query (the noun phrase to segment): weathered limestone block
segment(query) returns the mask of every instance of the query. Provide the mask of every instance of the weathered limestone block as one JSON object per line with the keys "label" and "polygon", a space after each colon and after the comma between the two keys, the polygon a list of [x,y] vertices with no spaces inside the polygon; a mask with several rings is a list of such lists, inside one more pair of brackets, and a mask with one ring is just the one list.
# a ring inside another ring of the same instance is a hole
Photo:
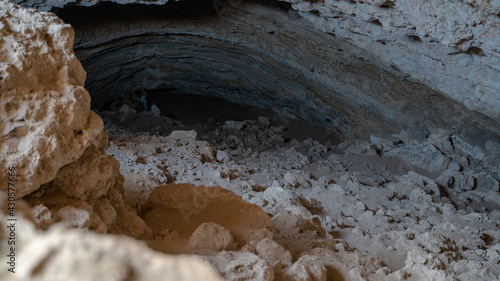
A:
{"label": "weathered limestone block", "polygon": [[210,251],[215,252],[221,251],[227,249],[229,245],[233,242],[233,238],[230,232],[223,227],[217,224],[212,222],[202,224],[194,231],[189,240],[189,247],[196,251],[200,250],[210,252]]}
{"label": "weathered limestone block", "polygon": [[[142,237],[150,231],[142,220],[123,202],[123,177],[119,174],[119,163],[103,151],[109,141],[103,130],[103,122],[90,108],[90,96],[83,86],[86,74],[72,50],[74,37],[73,29],[52,14],[19,7],[7,1],[1,0],[0,6],[0,104],[4,110],[0,111],[0,154],[2,158],[0,169],[5,172],[9,166],[16,168],[16,197],[26,199],[33,207],[34,222],[41,228],[47,228],[51,223],[63,220],[71,226],[103,232],[108,231],[127,234],[136,237]],[[2,175],[0,179],[1,189],[7,189],[7,178]]]}
{"label": "weathered limestone block", "polygon": [[431,173],[436,172],[440,172],[445,171],[450,163],[450,158],[445,155],[439,150],[434,146],[428,143],[421,143],[408,145],[402,147],[396,148],[384,154],[386,156],[396,156],[400,157],[409,163],[418,167]]}
{"label": "weathered limestone block", "polygon": [[274,267],[277,263],[287,264],[292,262],[292,257],[291,253],[282,246],[277,243],[269,238],[264,238],[256,244],[255,249],[260,257],[262,258]]}
{"label": "weathered limestone block", "polygon": [[269,281],[274,280],[274,273],[271,267],[263,260],[256,255],[248,252],[237,252],[221,251],[218,255],[210,257],[205,257],[204,259],[217,268],[221,275],[227,280],[237,280],[260,281]]}

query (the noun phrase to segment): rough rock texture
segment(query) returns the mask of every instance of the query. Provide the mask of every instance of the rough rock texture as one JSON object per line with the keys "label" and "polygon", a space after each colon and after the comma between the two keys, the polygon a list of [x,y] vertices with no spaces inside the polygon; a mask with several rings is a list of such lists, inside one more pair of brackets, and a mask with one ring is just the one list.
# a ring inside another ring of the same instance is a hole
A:
{"label": "rough rock texture", "polygon": [[256,255],[248,252],[232,252],[222,251],[216,256],[204,258],[210,263],[215,266],[226,280],[270,281],[275,280],[273,271],[267,263]]}
{"label": "rough rock texture", "polygon": [[[105,151],[118,158],[130,183],[128,203],[138,209],[145,222],[122,199],[124,179],[119,175],[117,161],[103,153],[108,141],[98,117],[89,110],[89,96],[82,87],[84,73],[70,50],[71,30],[48,14],[24,10],[0,1],[1,63],[2,135],[1,151],[8,159],[3,165],[19,165],[20,193],[32,209],[18,202],[18,280],[73,279],[110,280],[199,279],[191,274],[201,272],[204,280],[218,277],[207,267],[183,268],[181,260],[165,264],[161,256],[127,240],[80,232],[49,225],[61,220],[74,227],[104,232],[122,233],[146,240],[152,248],[167,252],[202,254],[227,280],[499,280],[500,205],[499,166],[500,145],[498,140],[466,130],[434,131],[427,126],[461,127],[460,120],[468,119],[476,126],[498,132],[495,97],[488,96],[491,79],[487,61],[492,57],[487,41],[452,56],[466,55],[486,60],[481,85],[485,102],[461,99],[459,90],[470,88],[466,82],[457,81],[457,95],[447,92],[454,87],[425,87],[408,80],[419,79],[419,72],[405,78],[405,71],[390,70],[384,61],[358,48],[343,39],[326,38],[289,10],[277,12],[276,8],[250,2],[215,24],[207,13],[164,14],[168,9],[123,8],[123,18],[137,12],[137,20],[124,24],[122,19],[77,22],[89,32],[79,35],[79,52],[87,56],[89,65],[97,66],[92,88],[108,92],[101,102],[132,91],[132,98],[145,89],[132,87],[138,81],[149,88],[172,87],[221,95],[242,103],[267,104],[282,108],[281,112],[332,125],[339,134],[412,127],[420,134],[404,130],[392,135],[372,135],[369,142],[361,140],[336,144],[286,138],[284,132],[292,126],[279,126],[267,118],[195,125],[196,130],[174,131],[170,136],[157,134],[178,122],[135,111],[133,106],[105,114],[130,127],[157,125],[146,133],[131,132],[107,126],[115,143]],[[345,3],[362,10],[371,6],[388,11],[406,2],[338,2],[341,8]],[[415,42],[453,44],[455,39],[440,37],[437,23],[436,40],[409,35]],[[0,212],[1,240],[4,246],[8,235],[4,214]],[[19,216],[22,211],[40,227],[49,229],[41,233]],[[148,60],[161,63],[153,72],[142,64]],[[383,19],[367,19],[375,27],[385,26]],[[317,24],[315,14],[329,13],[320,11],[304,15]],[[96,10],[68,10],[66,15],[82,11],[90,15]],[[315,2],[307,4],[317,8],[329,3]],[[132,83],[116,83],[121,75]],[[302,2],[293,4],[299,10],[307,9]],[[37,109],[33,115],[25,114],[32,105]],[[103,6],[103,14],[118,7]],[[0,277],[4,278],[6,263],[2,263]],[[54,164],[36,155],[49,155]],[[347,27],[352,31],[363,35],[363,30]],[[193,185],[218,185],[223,187],[199,187]],[[347,15],[342,10],[337,19]],[[357,18],[356,10],[348,16]],[[384,42],[390,52],[392,44]]]}
{"label": "rough rock texture", "polygon": [[230,246],[233,241],[233,238],[230,232],[223,227],[217,224],[212,222],[208,222],[200,225],[192,234],[189,239],[189,248],[198,250],[198,251],[202,250],[216,252],[221,251],[226,249]]}
{"label": "rough rock texture", "polygon": [[215,252],[231,248],[238,249],[247,244],[255,244],[263,238],[271,236],[270,228],[272,224],[267,214],[258,206],[244,202],[240,197],[228,190],[218,187],[193,186],[185,184],[169,185],[156,187],[151,194],[149,199],[144,208],[143,218],[146,223],[153,231],[153,239],[148,242],[154,249],[168,253],[200,253]]}
{"label": "rough rock texture", "polygon": [[[0,84],[1,124],[0,154],[2,155],[1,170],[6,172],[8,167],[14,167],[16,171],[16,197],[26,199],[32,205],[35,222],[42,228],[48,227],[50,223],[62,220],[73,226],[103,232],[121,232],[137,237],[141,237],[149,231],[142,221],[123,201],[123,177],[119,174],[119,163],[103,151],[108,144],[108,138],[103,129],[103,121],[90,108],[90,96],[83,86],[86,74],[72,50],[74,35],[73,29],[52,14],[21,8],[4,0],[0,4]],[[7,189],[7,177],[1,176],[1,189]]]}
{"label": "rough rock texture", "polygon": [[[272,107],[282,113],[329,125],[338,135],[381,132],[381,128],[395,132],[405,127],[424,135],[428,133],[428,127],[453,127],[473,126],[499,135],[500,87],[497,78],[500,72],[498,47],[499,29],[498,3],[494,1],[473,2],[453,1],[345,1],[288,1],[300,14],[280,4],[232,3],[238,7],[216,11],[216,2],[159,3],[161,7],[101,5],[93,9],[68,8],[60,11],[61,18],[71,22],[77,31],[76,51],[84,66],[89,72],[88,89],[93,94],[93,106],[101,106],[106,102],[132,92],[132,102],[137,104],[138,86],[148,88],[176,88],[187,92],[208,94],[251,105]],[[40,4],[28,1],[24,5],[38,7],[64,6],[64,2],[45,1]],[[134,19],[123,25],[122,17]],[[107,14],[120,14],[110,19]]]}
{"label": "rough rock texture", "polygon": [[206,262],[194,257],[179,256],[175,257],[156,252],[137,241],[131,238],[98,234],[69,229],[61,225],[55,225],[46,231],[37,230],[33,224],[21,214],[23,209],[29,217],[29,209],[18,201],[15,242],[15,252],[16,264],[14,269],[15,274],[6,270],[11,267],[5,258],[10,252],[7,242],[10,232],[5,213],[7,200],[5,192],[0,191],[0,247],[1,260],[0,267],[0,279],[14,281],[34,281],[43,280],[62,281],[79,280],[98,281],[102,280],[117,281],[135,280],[140,281],[163,280],[178,281],[199,280],[222,281],[215,270],[210,267]]}
{"label": "rough rock texture", "polygon": [[62,8],[69,4],[75,4],[87,7],[89,6],[93,6],[102,2],[112,2],[122,4],[134,4],[157,5],[162,5],[168,2],[168,0],[107,0],[81,0],[77,1],[73,0],[55,0],[47,1],[25,0],[20,0],[15,3],[17,3],[29,7],[34,7],[40,10],[45,11],[49,11],[54,8]]}

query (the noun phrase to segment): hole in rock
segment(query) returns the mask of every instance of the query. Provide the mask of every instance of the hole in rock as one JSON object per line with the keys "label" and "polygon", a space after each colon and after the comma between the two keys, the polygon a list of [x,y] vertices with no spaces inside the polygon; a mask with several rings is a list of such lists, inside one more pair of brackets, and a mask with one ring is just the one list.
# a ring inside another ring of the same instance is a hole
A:
{"label": "hole in rock", "polygon": [[417,35],[408,35],[408,38],[412,41],[416,42],[420,42],[422,41],[420,37]]}
{"label": "hole in rock", "polygon": [[465,53],[472,55],[474,55],[483,56],[484,54],[483,50],[481,48],[475,47],[470,47]]}
{"label": "hole in rock", "polygon": [[385,2],[381,5],[378,7],[386,9],[387,8],[392,8],[395,4],[395,3],[391,1],[387,1]]}

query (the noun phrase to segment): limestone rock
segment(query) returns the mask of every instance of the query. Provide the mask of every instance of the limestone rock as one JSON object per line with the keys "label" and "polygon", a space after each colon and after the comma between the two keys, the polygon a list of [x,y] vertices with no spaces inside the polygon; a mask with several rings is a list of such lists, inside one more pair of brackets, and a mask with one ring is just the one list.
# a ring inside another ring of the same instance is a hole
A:
{"label": "limestone rock", "polygon": [[90,213],[87,211],[83,209],[78,209],[74,207],[70,206],[67,206],[62,208],[57,211],[58,216],[65,222],[66,222],[70,225],[77,228],[88,228],[90,221]]}
{"label": "limestone rock", "polygon": [[37,205],[32,208],[31,212],[31,216],[33,219],[35,224],[39,226],[40,228],[45,229],[47,228],[55,222],[55,218],[54,215],[46,206],[42,205]]}
{"label": "limestone rock", "polygon": [[292,192],[281,187],[272,186],[268,188],[263,192],[262,197],[256,197],[251,199],[250,202],[262,206],[265,211],[270,214],[275,215],[284,210],[285,209],[289,209],[300,205],[297,196],[292,193]]}
{"label": "limestone rock", "polygon": [[230,161],[231,158],[230,157],[226,152],[218,150],[216,154],[216,158],[218,162],[226,163],[226,162]]}
{"label": "limestone rock", "polygon": [[120,120],[120,122],[124,122],[128,120],[130,118],[137,114],[137,111],[131,108],[128,104],[123,104],[125,105],[122,105],[118,113],[118,116]]}
{"label": "limestone rock", "polygon": [[[43,11],[48,11],[54,8],[62,8],[68,4],[72,3],[71,1],[63,0],[62,1],[58,0],[52,0],[42,3],[30,0],[23,0],[19,2],[27,6],[33,6]],[[149,5],[153,4],[158,5],[166,4],[169,0],[157,0],[149,1],[145,0],[131,1],[113,0],[84,0],[80,2],[79,1],[79,5],[84,6],[91,6],[95,5],[100,2],[113,2],[121,4],[129,3],[133,3]]]}
{"label": "limestone rock", "polygon": [[84,200],[96,199],[106,194],[109,188],[114,188],[116,179],[120,177],[118,162],[111,157],[105,154],[102,146],[100,149],[94,146],[90,146],[78,160],[61,168],[54,181],[53,187],[58,189],[62,192],[66,194],[67,197],[76,198]]}
{"label": "limestone rock", "polygon": [[223,227],[217,224],[212,222],[208,222],[200,225],[193,233],[189,239],[189,247],[195,251],[199,253],[201,251],[216,252],[226,250],[231,243],[233,242],[233,238],[230,232]]}
{"label": "limestone rock", "polygon": [[424,143],[413,144],[393,149],[384,154],[386,156],[398,156],[400,157],[409,163],[418,167],[431,173],[438,172],[442,172],[446,170],[451,160],[446,156],[434,146],[428,143],[424,142]]}
{"label": "limestone rock", "polygon": [[245,126],[243,122],[233,121],[226,121],[224,125],[223,124],[223,129],[228,130],[242,130],[244,126]]}
{"label": "limestone rock", "polygon": [[297,257],[299,254],[308,249],[317,247],[321,247],[334,249],[333,241],[333,237],[325,231],[321,225],[321,222],[314,218],[304,209],[301,213],[296,213],[298,210],[291,211],[285,210],[273,217],[274,240],[282,245],[291,252],[294,257]]}
{"label": "limestone rock", "polygon": [[205,257],[206,260],[217,268],[223,278],[230,280],[269,281],[274,280],[274,274],[272,268],[263,260],[256,255],[248,252],[235,252],[221,251],[218,255],[211,257]]}
{"label": "limestone rock", "polygon": [[464,153],[469,155],[477,159],[482,160],[484,157],[484,152],[479,148],[474,145],[469,143],[461,138],[460,137],[460,136],[453,135],[452,134],[451,139],[455,148],[463,152]]}
{"label": "limestone rock", "polygon": [[[7,1],[0,1],[0,33],[2,38],[0,60],[0,103],[5,109],[0,115],[2,120],[1,127],[0,150],[3,160],[0,164],[0,168],[5,171],[9,167],[16,167],[16,198],[24,198],[33,206],[40,206],[48,210],[34,209],[35,222],[42,228],[47,228],[50,222],[62,220],[76,227],[94,230],[100,232],[113,231],[130,234],[135,237],[142,237],[148,230],[137,215],[123,203],[123,179],[119,172],[118,162],[103,151],[108,144],[108,138],[103,129],[103,122],[100,117],[90,110],[90,96],[83,86],[86,74],[72,50],[74,37],[73,29],[52,14],[21,8]],[[7,187],[6,177],[1,177],[2,190]],[[117,224],[123,219],[127,219],[126,224]]]}
{"label": "limestone rock", "polygon": [[196,131],[192,130],[190,131],[173,131],[168,137],[169,139],[183,141],[185,142],[194,141],[197,139],[197,135]]}
{"label": "limestone rock", "polygon": [[[499,30],[495,27],[498,23],[498,13],[500,7],[496,1],[486,1],[479,4],[475,1],[443,2],[436,0],[425,3],[411,0],[387,1],[355,1],[350,3],[343,1],[309,3],[299,0],[287,0],[293,8],[298,10],[318,28],[346,39],[363,48],[368,49],[371,54],[378,57],[384,63],[390,63],[402,72],[439,90],[470,108],[481,112],[493,118],[498,117],[500,103],[494,97],[498,91],[498,86],[493,77],[498,76],[498,47]],[[475,88],[473,81],[484,81],[480,89]],[[424,46],[432,46],[432,50],[421,48]],[[463,67],[464,63],[470,63],[467,68]]]}
{"label": "limestone rock", "polygon": [[294,188],[299,188],[297,187],[306,188],[311,187],[311,185],[308,179],[309,179],[309,175],[308,174],[301,171],[288,171],[284,176],[284,181],[287,185],[288,186]]}
{"label": "limestone rock", "polygon": [[371,136],[370,134],[370,142],[373,144],[377,145],[381,150],[386,151],[394,147],[394,143],[395,144],[397,140],[395,137],[391,137],[382,135],[376,135],[372,134]]}
{"label": "limestone rock", "polygon": [[288,269],[284,275],[291,279],[299,281],[327,281],[327,270],[318,257],[309,255],[304,255],[293,264],[293,266]]}

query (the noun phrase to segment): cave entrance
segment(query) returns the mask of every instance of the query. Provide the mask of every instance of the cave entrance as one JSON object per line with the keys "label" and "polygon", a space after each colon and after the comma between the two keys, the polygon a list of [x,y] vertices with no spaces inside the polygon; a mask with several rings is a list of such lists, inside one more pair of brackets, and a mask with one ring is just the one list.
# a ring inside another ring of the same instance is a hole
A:
{"label": "cave entrance", "polygon": [[[197,1],[182,1],[158,6],[136,5],[121,5],[110,3],[98,4],[92,7],[68,6],[56,12],[59,16],[74,27],[76,36],[74,50],[87,73],[86,87],[92,96],[92,109],[99,111],[118,111],[125,102],[134,110],[142,111],[139,97],[147,92],[149,106],[155,101],[160,108],[163,116],[172,118],[192,127],[196,123],[212,120],[223,123],[229,120],[258,120],[259,116],[267,117],[276,126],[283,126],[291,138],[303,139],[308,137],[338,143],[353,126],[346,116],[346,107],[350,102],[346,99],[334,99],[333,87],[328,87],[305,74],[311,70],[297,62],[301,56],[310,56],[301,45],[293,46],[301,34],[286,29],[285,23],[299,19],[298,14],[288,15],[290,8],[282,3],[245,3],[249,5],[257,5],[250,14],[245,10],[226,8],[223,16],[211,2]],[[278,17],[270,17],[270,12],[277,13]]]}

